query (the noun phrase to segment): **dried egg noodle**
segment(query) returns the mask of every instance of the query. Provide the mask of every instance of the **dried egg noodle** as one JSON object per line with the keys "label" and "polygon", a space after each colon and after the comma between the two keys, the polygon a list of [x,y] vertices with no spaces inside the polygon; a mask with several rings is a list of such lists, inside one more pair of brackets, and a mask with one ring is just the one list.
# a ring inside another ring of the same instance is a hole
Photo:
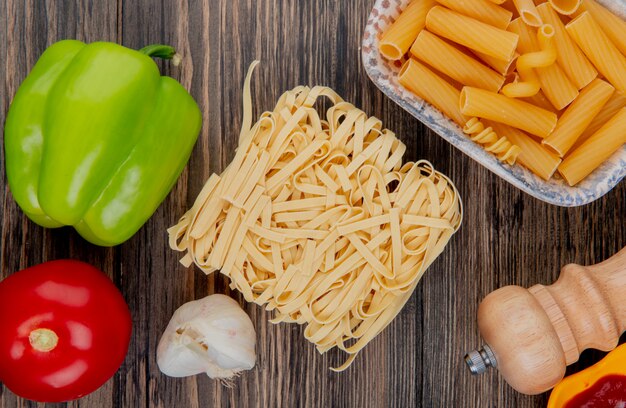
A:
{"label": "dried egg noodle", "polygon": [[[210,177],[191,208],[169,232],[171,248],[187,253],[181,261],[187,267],[193,262],[207,274],[219,270],[231,279],[231,287],[240,291],[247,299],[276,312],[272,322],[294,322],[307,325],[304,336],[322,353],[336,346],[351,356],[337,371],[346,370],[360,350],[390,323],[409,298],[425,271],[441,252],[461,223],[462,205],[455,187],[447,177],[438,172],[426,161],[401,163],[405,147],[381,122],[344,101],[331,89],[324,87],[298,87],[282,95],[273,111],[263,113],[258,122],[251,127],[250,77],[256,62],[249,68],[244,87],[244,119],[235,158],[222,174]],[[312,106],[323,96],[333,103],[324,120]]]}

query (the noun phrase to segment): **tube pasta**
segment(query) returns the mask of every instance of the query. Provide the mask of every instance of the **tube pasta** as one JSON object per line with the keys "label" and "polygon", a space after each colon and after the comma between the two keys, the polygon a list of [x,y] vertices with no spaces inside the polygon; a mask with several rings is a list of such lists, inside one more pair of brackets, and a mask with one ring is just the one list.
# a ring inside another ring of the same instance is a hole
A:
{"label": "tube pasta", "polygon": [[579,8],[581,6],[582,0],[549,0],[549,4],[554,10],[560,14],[569,16],[575,13]]}
{"label": "tube pasta", "polygon": [[428,31],[423,30],[418,36],[411,48],[411,54],[437,70],[447,75],[453,79],[463,84],[486,89],[496,92],[501,88],[504,81],[504,77],[495,72]]}
{"label": "tube pasta", "polygon": [[515,6],[518,11],[520,16],[525,23],[531,26],[536,27],[540,27],[543,23],[534,3],[533,0],[512,0]]}
{"label": "tube pasta", "polygon": [[519,155],[517,157],[517,162],[545,180],[549,180],[553,175],[561,162],[561,159],[525,133],[517,129],[501,123],[486,121],[484,122],[493,128],[497,133],[506,137],[520,149]]}
{"label": "tube pasta", "polygon": [[571,151],[575,150],[583,143],[599,130],[608,121],[619,112],[622,108],[626,107],[626,96],[618,91],[615,91],[612,96],[580,136],[570,150]]}
{"label": "tube pasta", "polygon": [[557,52],[557,61],[567,76],[579,90],[586,86],[597,77],[597,71],[584,54],[568,34],[563,23],[560,18],[551,6],[547,3],[542,3],[536,7],[544,23],[553,26],[555,33],[554,38],[554,42]]}
{"label": "tube pasta", "polygon": [[534,70],[535,68],[546,67],[553,65],[557,57],[556,49],[553,43],[554,29],[551,25],[543,25],[538,31],[537,35],[540,49],[542,51],[533,52],[522,55],[517,60],[517,71],[521,77],[522,81],[509,84],[503,87],[502,92],[505,96],[518,98],[523,97],[530,97],[538,93],[541,85],[539,79]]}
{"label": "tube pasta", "polygon": [[[188,266],[193,262],[208,274],[218,269],[231,279],[231,287],[240,291],[246,300],[274,311],[273,323],[292,322],[306,325],[305,336],[321,353],[337,346],[350,356],[337,371],[346,369],[362,349],[392,321],[409,298],[425,271],[441,252],[461,223],[462,206],[455,186],[427,162],[401,163],[405,147],[380,121],[341,99],[334,91],[324,87],[298,87],[282,95],[273,111],[263,113],[256,124],[251,127],[250,69],[244,87],[244,118],[239,145],[234,160],[220,176],[212,175],[189,211],[168,231],[171,248],[186,253],[181,262]],[[240,200],[242,207],[230,197],[238,197],[248,179],[242,170],[250,161],[255,169],[253,192]],[[322,118],[313,106],[319,98],[328,98],[333,105]]]}
{"label": "tube pasta", "polygon": [[545,138],[552,132],[556,125],[557,121],[557,114],[535,106],[520,100],[506,97],[506,96],[472,87],[464,87],[461,92],[460,100],[461,112],[467,116],[474,116],[506,124],[526,131],[538,137]]}
{"label": "tube pasta", "polygon": [[502,60],[511,60],[514,55],[518,40],[517,34],[502,30],[477,20],[439,6],[435,6],[429,12],[426,18],[426,28],[433,33],[474,50]]}
{"label": "tube pasta", "polygon": [[589,12],[584,12],[566,25],[566,30],[599,71],[615,88],[626,94],[626,58],[603,31],[600,26],[593,18]]}
{"label": "tube pasta", "polygon": [[[549,66],[537,68],[536,72],[544,94],[557,110],[561,110],[572,102],[578,95],[578,90],[571,82],[558,64],[553,64]],[[533,53],[541,50],[537,35],[533,29],[525,24],[520,18],[512,21],[508,28],[508,30],[519,35],[518,51],[523,54]]]}
{"label": "tube pasta", "polygon": [[[411,58],[402,66],[398,79],[402,85],[436,108],[462,128],[471,140],[481,145],[503,162],[513,164],[517,161],[547,181],[560,165],[563,171],[559,170],[571,185],[579,183],[578,174],[592,172],[585,165],[582,170],[572,170],[573,157],[582,160],[580,150],[583,146],[592,154],[606,157],[606,148],[592,147],[586,142],[599,139],[597,134],[609,134],[613,143],[616,136],[604,129],[607,121],[615,119],[626,106],[626,22],[594,0],[471,0],[464,1],[432,0],[418,21],[420,27],[413,35],[414,41],[410,49]],[[339,167],[326,181],[335,188],[350,188],[350,177]],[[279,214],[277,220],[293,222],[312,214],[310,209],[292,214]],[[417,0],[413,0],[403,14],[407,13]],[[538,142],[525,133],[544,139]],[[566,18],[558,14],[574,18],[566,25]],[[517,16],[508,26],[504,23]]]}
{"label": "tube pasta", "polygon": [[498,28],[505,30],[512,19],[512,13],[509,11],[488,0],[467,0],[463,1],[453,0],[437,0],[438,3],[450,9],[462,14]]}
{"label": "tube pasta", "polygon": [[504,136],[499,136],[492,127],[485,127],[483,123],[477,118],[471,118],[463,128],[463,132],[468,135],[469,135],[471,140],[479,144],[483,145],[486,151],[493,153],[499,160],[513,166],[522,150],[517,146],[510,142],[508,138]]}
{"label": "tube pasta", "polygon": [[521,100],[550,111],[555,113],[559,116],[559,111],[554,107],[546,97],[541,90],[538,93],[530,97],[525,98],[521,98]]}
{"label": "tube pasta", "polygon": [[587,176],[605,161],[626,142],[626,108],[622,108],[617,114],[564,160],[559,167],[558,171],[568,183],[571,186],[575,185]]}
{"label": "tube pasta", "polygon": [[497,72],[502,75],[505,76],[509,74],[514,70],[516,61],[520,54],[515,53],[512,59],[508,61],[498,59],[482,53],[472,50],[471,52]]}
{"label": "tube pasta", "polygon": [[513,1],[509,0],[505,0],[504,2],[500,4],[500,6],[510,11],[513,15],[513,19],[518,18],[520,17],[519,13]]}
{"label": "tube pasta", "polygon": [[426,16],[429,10],[436,4],[435,0],[413,0],[400,15],[396,21],[389,27],[383,36],[380,41],[379,50],[384,57],[391,60],[400,60],[408,50],[419,32],[424,28]]}
{"label": "tube pasta", "polygon": [[612,41],[615,46],[621,51],[623,55],[626,55],[626,21],[614,14],[596,1],[597,0],[585,0],[578,11],[582,12],[586,11],[590,13],[594,20],[603,22],[601,27],[604,32]]}
{"label": "tube pasta", "polygon": [[469,119],[461,113],[459,106],[460,91],[455,88],[442,78],[433,72],[428,68],[414,59],[410,59],[402,66],[398,79],[400,84],[427,102],[433,105],[460,126],[464,126]]}
{"label": "tube pasta", "polygon": [[461,113],[459,106],[460,91],[455,88],[425,66],[411,58],[403,66],[400,72],[399,81],[402,85],[441,111],[463,128],[464,132],[469,135],[471,140],[483,146],[485,150],[494,154],[499,160],[513,164],[517,155],[517,148],[505,138],[499,137],[492,132],[485,130],[476,118],[469,119]]}
{"label": "tube pasta", "polygon": [[615,89],[606,82],[596,78],[592,83],[582,90],[578,98],[568,107],[559,120],[555,129],[550,136],[542,141],[542,143],[563,157],[589,125],[612,95]]}

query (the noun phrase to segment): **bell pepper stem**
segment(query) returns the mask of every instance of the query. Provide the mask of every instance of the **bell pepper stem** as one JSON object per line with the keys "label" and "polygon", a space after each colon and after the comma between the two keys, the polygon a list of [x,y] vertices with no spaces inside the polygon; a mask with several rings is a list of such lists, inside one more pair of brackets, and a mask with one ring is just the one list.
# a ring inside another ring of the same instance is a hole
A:
{"label": "bell pepper stem", "polygon": [[152,44],[154,45],[149,45],[139,50],[139,52],[144,54],[150,57],[172,60],[172,62],[176,67],[181,63],[182,57],[176,51],[173,46],[158,44]]}

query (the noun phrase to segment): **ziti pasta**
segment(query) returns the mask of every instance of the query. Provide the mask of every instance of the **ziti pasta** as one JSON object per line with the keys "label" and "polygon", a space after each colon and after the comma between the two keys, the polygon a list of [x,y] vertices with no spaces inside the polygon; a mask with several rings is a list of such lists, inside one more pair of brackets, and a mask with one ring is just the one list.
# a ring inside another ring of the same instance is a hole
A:
{"label": "ziti pasta", "polygon": [[615,91],[612,96],[601,109],[600,113],[597,114],[589,125],[579,137],[572,148],[574,150],[587,140],[596,132],[608,121],[619,112],[622,108],[626,107],[626,96],[619,91]]}
{"label": "ziti pasta", "polygon": [[404,86],[426,101],[432,104],[463,128],[464,133],[468,134],[471,140],[483,146],[485,150],[495,155],[499,160],[513,165],[519,153],[519,148],[509,142],[506,137],[496,135],[491,128],[485,128],[476,118],[472,118],[463,114],[458,103],[460,96],[460,91],[446,81],[424,65],[413,59],[409,59],[403,66],[399,75],[399,81]]}
{"label": "ziti pasta", "polygon": [[502,92],[505,96],[518,98],[525,97],[531,97],[537,94],[541,88],[540,80],[535,72],[536,69],[552,66],[557,58],[557,54],[556,49],[553,43],[554,29],[552,25],[542,25],[537,34],[540,50],[522,55],[517,59],[516,66],[521,81],[517,81],[506,85],[502,88]]}
{"label": "ziti pasta", "polygon": [[[579,8],[581,6],[582,0],[549,0],[549,4],[554,10],[563,15],[569,16],[575,13]],[[584,1],[587,2],[587,0]]]}
{"label": "ziti pasta", "polygon": [[585,0],[578,11],[578,12],[582,12],[586,11],[590,13],[594,20],[602,23],[601,27],[604,32],[611,40],[616,47],[619,48],[622,54],[626,55],[626,21],[617,16],[594,0]]}
{"label": "ziti pasta", "polygon": [[[550,102],[557,110],[561,110],[571,103],[578,95],[578,89],[572,83],[559,65],[554,63],[547,66],[539,67],[535,70],[543,92]],[[533,27],[527,25],[519,17],[510,23],[508,30],[519,35],[518,53],[523,54],[532,54],[542,51],[537,30]]]}
{"label": "ziti pasta", "polygon": [[508,139],[520,148],[520,153],[517,158],[518,162],[532,171],[544,180],[548,180],[553,176],[562,160],[557,155],[550,151],[537,141],[520,130],[501,123],[496,122],[484,121],[489,125],[499,134],[506,134]]}
{"label": "ziti pasta", "polygon": [[617,114],[586,141],[569,155],[565,159],[560,165],[558,169],[559,173],[564,177],[569,184],[573,186],[592,172],[597,167],[611,156],[618,149],[626,143],[626,108],[622,108]]}
{"label": "ziti pasta", "polygon": [[433,33],[474,50],[498,59],[509,60],[513,58],[518,40],[517,35],[495,27],[440,6],[435,6],[428,13],[426,19],[426,28]]}
{"label": "ziti pasta", "polygon": [[470,119],[462,114],[458,103],[460,96],[460,91],[440,76],[435,73],[427,67],[414,59],[409,59],[402,67],[399,74],[399,81],[403,86],[430,103],[436,107],[460,126],[464,126],[466,122]]}
{"label": "ziti pasta", "polygon": [[453,79],[461,83],[497,92],[502,86],[505,80],[504,76],[499,74],[470,56],[430,32],[423,30],[417,37],[410,50],[412,56],[422,61]]}
{"label": "ziti pasta", "polygon": [[[573,185],[590,173],[622,145],[615,129],[621,129],[626,98],[626,21],[615,15],[595,0],[469,0],[465,1],[437,0],[427,5],[421,0],[412,0],[406,10],[421,6],[420,29],[413,36],[408,53],[393,59],[404,61],[397,78],[400,84],[441,111],[459,126],[461,132],[505,163],[511,165],[517,162],[548,181],[559,167],[560,175]],[[409,26],[402,14],[388,32],[398,31],[397,24]],[[584,163],[586,155],[594,156]]]}
{"label": "ziti pasta", "polygon": [[512,13],[504,8],[498,6],[489,0],[466,0],[462,1],[456,0],[437,0],[438,3],[450,9],[498,28],[505,30],[512,18]]}
{"label": "ziti pasta", "polygon": [[614,93],[615,89],[608,83],[600,79],[596,79],[581,91],[580,95],[565,111],[559,119],[555,130],[546,138],[541,142],[546,146],[550,148],[562,158],[566,154],[579,137],[591,123]]}
{"label": "ziti pasta", "polygon": [[543,24],[542,20],[533,1],[534,0],[511,0],[515,6],[521,18],[527,25],[535,27],[541,27]]}
{"label": "ziti pasta", "polygon": [[409,49],[418,33],[424,28],[426,15],[431,8],[436,4],[435,0],[414,0],[387,31],[381,40],[380,45],[380,52],[387,58],[393,60],[400,60]]}
{"label": "ziti pasta", "polygon": [[481,89],[472,87],[464,87],[461,92],[460,99],[461,112],[467,116],[474,116],[502,123],[526,131],[531,134],[541,138],[547,137],[555,129],[557,122],[557,115],[549,111],[520,100],[503,95]]}
{"label": "ziti pasta", "polygon": [[513,57],[509,60],[501,60],[477,51],[469,50],[477,57],[497,72],[502,75],[506,75],[511,73],[513,68],[515,67],[515,63],[520,54],[515,53]]}
{"label": "ziti pasta", "polygon": [[[349,358],[337,371],[346,369],[362,349],[393,320],[407,301],[426,270],[442,251],[462,222],[462,206],[456,189],[447,177],[437,171],[426,161],[402,162],[405,145],[375,117],[369,117],[326,87],[298,87],[282,95],[273,111],[263,113],[255,124],[251,125],[250,77],[254,64],[249,71],[244,85],[244,118],[235,158],[222,174],[210,176],[191,209],[169,231],[170,247],[186,253],[181,262],[188,266],[193,263],[208,274],[218,270],[231,279],[231,288],[239,290],[247,301],[256,303],[275,313],[272,323],[291,322],[305,325],[304,335],[322,353],[336,347],[348,354]],[[314,107],[321,98],[333,104],[323,115]]]}
{"label": "ziti pasta", "polygon": [[554,42],[557,52],[557,60],[559,65],[563,70],[567,76],[579,90],[586,86],[597,77],[597,71],[584,54],[568,34],[561,19],[549,3],[544,3],[536,7],[544,23],[552,26],[554,30]]}
{"label": "ziti pasta", "polygon": [[601,73],[605,76],[612,85],[621,92],[626,93],[626,58],[604,32],[599,23],[595,21],[589,12],[584,12],[566,25],[566,29],[569,34]]}

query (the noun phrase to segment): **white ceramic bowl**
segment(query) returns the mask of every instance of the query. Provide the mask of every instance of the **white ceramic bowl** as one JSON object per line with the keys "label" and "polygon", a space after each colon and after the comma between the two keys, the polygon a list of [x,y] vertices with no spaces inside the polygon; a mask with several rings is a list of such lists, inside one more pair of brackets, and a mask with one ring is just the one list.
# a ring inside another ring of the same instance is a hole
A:
{"label": "white ceramic bowl", "polygon": [[[525,192],[539,199],[552,204],[569,207],[585,205],[599,198],[615,187],[626,174],[626,144],[606,162],[575,187],[570,187],[562,178],[555,178],[546,182],[528,170],[519,165],[510,166],[502,163],[466,137],[458,126],[432,106],[402,87],[397,80],[400,64],[387,61],[378,52],[379,38],[389,25],[394,21],[410,0],[377,0],[370,15],[365,29],[362,46],[362,58],[365,69],[372,81],[391,99],[454,146],[493,172]],[[626,18],[626,0],[597,0],[618,15]]]}

